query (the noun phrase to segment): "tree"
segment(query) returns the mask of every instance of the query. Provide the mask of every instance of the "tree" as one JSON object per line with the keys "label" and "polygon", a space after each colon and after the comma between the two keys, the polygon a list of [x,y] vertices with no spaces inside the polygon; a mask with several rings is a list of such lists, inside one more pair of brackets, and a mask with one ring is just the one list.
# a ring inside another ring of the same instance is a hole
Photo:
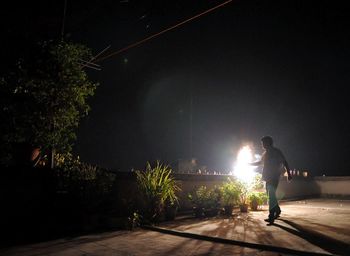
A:
{"label": "tree", "polygon": [[97,84],[91,81],[82,67],[81,60],[88,60],[92,57],[91,52],[86,46],[62,41],[57,42],[46,41],[39,44],[35,51],[35,56],[29,60],[19,60],[13,72],[0,80],[1,106],[1,136],[4,154],[9,151],[9,147],[17,143],[26,143],[34,147],[39,147],[42,153],[54,149],[60,152],[69,152],[76,137],[75,129],[78,127],[80,119],[87,114],[90,108],[86,100],[94,94]]}

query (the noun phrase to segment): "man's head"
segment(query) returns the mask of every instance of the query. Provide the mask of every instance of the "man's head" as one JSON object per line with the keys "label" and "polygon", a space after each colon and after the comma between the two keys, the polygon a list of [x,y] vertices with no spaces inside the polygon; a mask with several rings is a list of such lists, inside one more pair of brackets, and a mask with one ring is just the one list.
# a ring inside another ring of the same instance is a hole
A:
{"label": "man's head", "polygon": [[262,147],[265,149],[268,149],[272,147],[273,145],[273,141],[272,137],[268,136],[265,136],[261,138]]}

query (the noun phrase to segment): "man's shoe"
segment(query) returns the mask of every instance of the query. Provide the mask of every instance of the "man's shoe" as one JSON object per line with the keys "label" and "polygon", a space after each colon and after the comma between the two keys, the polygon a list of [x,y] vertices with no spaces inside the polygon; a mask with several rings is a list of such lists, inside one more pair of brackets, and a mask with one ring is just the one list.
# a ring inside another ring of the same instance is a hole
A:
{"label": "man's shoe", "polygon": [[280,217],[281,211],[280,209],[278,212],[277,211],[274,218],[277,219]]}
{"label": "man's shoe", "polygon": [[274,222],[274,219],[272,218],[266,218],[268,219],[264,219],[264,221],[269,223],[271,226]]}

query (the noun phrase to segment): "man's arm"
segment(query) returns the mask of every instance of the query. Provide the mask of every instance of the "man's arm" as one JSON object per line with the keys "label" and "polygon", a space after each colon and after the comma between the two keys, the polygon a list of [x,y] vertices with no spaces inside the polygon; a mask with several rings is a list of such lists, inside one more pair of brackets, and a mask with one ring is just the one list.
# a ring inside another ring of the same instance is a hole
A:
{"label": "man's arm", "polygon": [[262,162],[264,161],[260,160],[255,162],[249,163],[249,165],[256,166],[260,166],[264,163]]}
{"label": "man's arm", "polygon": [[285,169],[286,169],[288,177],[287,178],[289,182],[292,178],[292,176],[290,170],[289,165],[284,156],[282,152],[281,152],[283,159],[283,164]]}
{"label": "man's arm", "polygon": [[255,162],[249,163],[250,165],[255,166],[260,166],[264,164],[265,153],[264,152],[260,160]]}

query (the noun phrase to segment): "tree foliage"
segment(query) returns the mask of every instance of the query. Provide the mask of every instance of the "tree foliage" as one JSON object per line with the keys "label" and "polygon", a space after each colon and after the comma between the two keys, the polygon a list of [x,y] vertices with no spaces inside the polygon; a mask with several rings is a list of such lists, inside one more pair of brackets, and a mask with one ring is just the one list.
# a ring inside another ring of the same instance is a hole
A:
{"label": "tree foliage", "polygon": [[92,57],[91,52],[88,48],[82,45],[60,41],[58,42],[48,41],[39,44],[35,51],[35,56],[28,60],[19,60],[16,66],[11,73],[6,76],[1,78],[0,84],[1,100],[1,118],[3,121],[1,125],[2,144],[9,144],[25,142],[45,150],[49,148],[54,148],[59,151],[70,151],[72,144],[76,137],[75,129],[78,127],[80,119],[87,114],[90,108],[86,100],[93,95],[96,88],[97,84],[89,80],[88,76],[80,64],[82,60],[88,60]]}

